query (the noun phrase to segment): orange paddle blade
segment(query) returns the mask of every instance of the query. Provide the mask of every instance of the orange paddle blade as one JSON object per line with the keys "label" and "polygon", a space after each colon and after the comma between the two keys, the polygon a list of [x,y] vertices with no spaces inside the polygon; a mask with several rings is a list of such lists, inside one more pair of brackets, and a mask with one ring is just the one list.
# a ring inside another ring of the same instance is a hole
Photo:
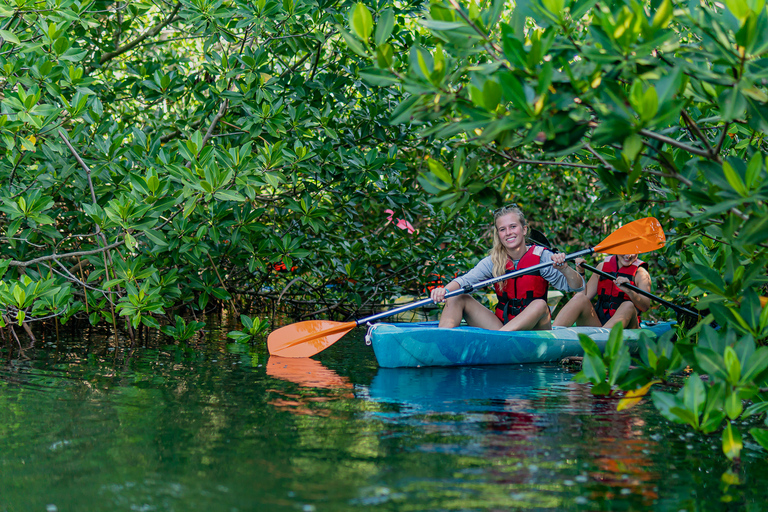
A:
{"label": "orange paddle blade", "polygon": [[594,248],[595,252],[618,255],[637,254],[654,251],[661,248],[665,245],[666,240],[663,229],[658,220],[652,217],[639,219],[623,226],[615,231]]}
{"label": "orange paddle blade", "polygon": [[325,349],[337,341],[358,324],[354,322],[347,322],[343,323],[324,320],[316,320],[314,321],[306,321],[288,325],[273,331],[268,337],[268,347],[270,355],[275,355],[285,357],[310,357]]}

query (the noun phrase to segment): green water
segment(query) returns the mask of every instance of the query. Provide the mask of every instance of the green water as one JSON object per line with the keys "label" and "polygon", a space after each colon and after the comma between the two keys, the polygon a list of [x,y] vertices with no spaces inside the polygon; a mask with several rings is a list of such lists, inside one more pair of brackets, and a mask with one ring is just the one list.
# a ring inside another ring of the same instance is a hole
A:
{"label": "green water", "polygon": [[265,352],[216,340],[192,349],[157,346],[137,350],[128,361],[95,342],[43,343],[28,353],[32,360],[0,366],[0,511],[239,511],[262,510],[311,511],[364,510],[388,511],[617,510],[768,510],[768,460],[759,448],[747,443],[741,464],[732,475],[720,451],[719,436],[701,436],[664,420],[647,403],[622,413],[615,412],[616,401],[592,397],[586,387],[571,382],[572,373],[556,365],[408,370],[378,369],[370,347],[365,346],[361,331],[354,331],[309,363],[268,361]]}

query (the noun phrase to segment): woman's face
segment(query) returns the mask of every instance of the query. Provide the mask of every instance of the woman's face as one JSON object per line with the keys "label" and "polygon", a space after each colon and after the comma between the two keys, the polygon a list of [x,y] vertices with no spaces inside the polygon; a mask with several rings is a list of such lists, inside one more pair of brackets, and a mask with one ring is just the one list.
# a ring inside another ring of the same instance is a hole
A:
{"label": "woman's face", "polygon": [[520,222],[518,214],[514,213],[510,213],[497,218],[495,222],[497,231],[502,244],[506,249],[511,250],[517,249],[525,244],[525,236],[527,233],[527,227],[524,227]]}
{"label": "woman's face", "polygon": [[631,265],[638,257],[638,254],[632,254],[630,255],[617,255],[618,260],[619,264],[619,268],[624,267]]}

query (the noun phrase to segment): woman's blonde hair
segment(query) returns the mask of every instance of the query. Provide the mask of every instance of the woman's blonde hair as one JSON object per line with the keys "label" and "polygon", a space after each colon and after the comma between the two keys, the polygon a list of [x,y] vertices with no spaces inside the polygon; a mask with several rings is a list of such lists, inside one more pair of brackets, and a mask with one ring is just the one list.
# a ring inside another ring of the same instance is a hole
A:
{"label": "woman's blonde hair", "polygon": [[493,244],[490,253],[493,265],[493,276],[497,277],[506,273],[506,266],[508,259],[508,255],[501,241],[496,224],[497,219],[508,214],[513,213],[517,215],[520,223],[524,229],[527,228],[527,222],[525,216],[520,208],[514,204],[510,206],[505,206],[494,211],[493,222]]}

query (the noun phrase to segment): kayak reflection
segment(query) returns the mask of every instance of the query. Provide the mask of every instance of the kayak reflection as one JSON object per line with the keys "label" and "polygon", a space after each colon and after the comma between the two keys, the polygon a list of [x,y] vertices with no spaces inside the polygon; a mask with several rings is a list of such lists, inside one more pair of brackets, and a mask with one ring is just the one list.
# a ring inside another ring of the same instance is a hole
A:
{"label": "kayak reflection", "polygon": [[401,406],[400,413],[417,414],[447,412],[451,413],[497,411],[507,410],[512,402],[519,404],[551,394],[555,386],[568,384],[571,378],[569,374],[540,365],[499,365],[495,366],[467,367],[389,368],[380,368],[369,387],[358,389],[358,396],[375,402],[397,404]]}

